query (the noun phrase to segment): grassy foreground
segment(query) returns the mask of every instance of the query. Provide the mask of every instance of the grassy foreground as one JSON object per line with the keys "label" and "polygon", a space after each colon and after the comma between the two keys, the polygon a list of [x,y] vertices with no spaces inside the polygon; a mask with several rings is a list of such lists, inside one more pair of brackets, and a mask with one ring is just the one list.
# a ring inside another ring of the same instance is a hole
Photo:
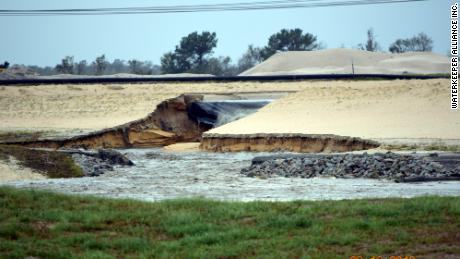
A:
{"label": "grassy foreground", "polygon": [[151,203],[129,200],[106,199],[81,196],[69,196],[31,190],[20,190],[0,186],[0,258],[23,258],[30,256],[45,258],[212,258],[243,258],[252,257],[275,258],[348,258],[352,255],[362,255],[368,258],[373,255],[411,255],[420,258],[441,258],[454,255],[460,256],[460,197],[425,197],[410,199],[395,199],[310,202],[306,201],[283,202],[222,202],[199,199],[175,200]]}

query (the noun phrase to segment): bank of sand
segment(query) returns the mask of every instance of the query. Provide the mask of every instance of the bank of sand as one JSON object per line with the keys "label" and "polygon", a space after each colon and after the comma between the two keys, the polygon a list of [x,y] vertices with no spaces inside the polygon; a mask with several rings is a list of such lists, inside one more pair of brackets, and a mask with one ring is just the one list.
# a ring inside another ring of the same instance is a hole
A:
{"label": "bank of sand", "polygon": [[105,85],[68,85],[6,86],[0,87],[0,131],[11,131],[21,129],[35,131],[45,130],[90,131],[116,126],[145,116],[154,110],[156,105],[165,99],[174,97],[184,93],[225,93],[279,91],[298,91],[268,105],[255,114],[237,121],[212,130],[211,133],[226,134],[279,133],[331,134],[369,138],[427,138],[460,139],[460,117],[457,111],[450,110],[449,80],[445,79],[427,80],[363,81],[312,81],[259,83],[254,82],[212,83],[177,83]]}
{"label": "bank of sand", "polygon": [[19,165],[18,161],[12,157],[10,157],[9,160],[0,160],[0,184],[6,182],[18,180],[28,180],[45,179],[45,176],[32,170],[32,169]]}
{"label": "bank of sand", "polygon": [[394,53],[374,52],[352,49],[345,49],[328,49],[313,51],[290,51],[277,53],[265,61],[243,72],[241,75],[248,76],[273,75],[294,75],[317,74],[418,74],[426,74],[449,73],[450,67],[450,59],[446,56],[430,52],[410,52],[398,54]]}
{"label": "bank of sand", "polygon": [[66,85],[11,86],[0,86],[0,131],[15,131],[19,130],[36,131],[50,130],[55,131],[71,131],[77,133],[81,131],[87,132],[120,125],[138,119],[142,118],[154,110],[157,104],[169,98],[175,97],[184,93],[227,93],[277,91],[296,91],[307,87],[312,83],[306,82],[276,83],[237,82],[233,83],[169,83],[147,84],[120,84]]}
{"label": "bank of sand", "polygon": [[366,81],[326,81],[310,83],[309,87],[275,101],[249,116],[239,120],[211,130],[209,133],[222,134],[288,133],[321,134],[331,134],[376,139],[460,139],[460,115],[458,111],[450,109],[450,87],[448,78],[429,80]]}
{"label": "bank of sand", "polygon": [[[445,79],[429,80],[363,81],[316,81],[252,83],[186,83],[114,85],[68,85],[10,86],[0,87],[0,131],[8,131],[23,129],[32,131],[51,130],[73,131],[78,130],[90,131],[118,125],[143,117],[152,112],[156,105],[165,99],[174,97],[184,93],[220,93],[282,91],[298,91],[273,102],[252,115],[210,131],[219,134],[284,133],[329,134],[378,139],[438,139],[449,139],[460,140],[460,117],[457,111],[450,111],[449,80]],[[29,178],[44,177],[33,172],[26,172],[14,163],[0,162],[0,181]],[[165,149],[170,151],[187,150],[196,150],[198,144],[175,145]]]}

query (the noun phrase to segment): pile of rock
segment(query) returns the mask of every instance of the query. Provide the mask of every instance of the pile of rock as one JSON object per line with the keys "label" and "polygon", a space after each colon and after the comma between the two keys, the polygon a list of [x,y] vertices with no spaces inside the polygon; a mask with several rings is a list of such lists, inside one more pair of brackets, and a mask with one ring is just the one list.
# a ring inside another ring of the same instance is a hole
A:
{"label": "pile of rock", "polygon": [[308,178],[317,177],[362,178],[385,179],[400,181],[404,181],[404,179],[417,177],[430,178],[444,178],[456,175],[456,172],[447,169],[441,164],[434,161],[435,153],[429,156],[409,155],[402,155],[389,152],[387,153],[365,154],[345,154],[323,155],[308,155],[285,157],[260,157],[253,160],[251,166],[242,169],[241,173],[246,176],[251,177],[269,178],[275,176]]}
{"label": "pile of rock", "polygon": [[59,150],[63,152],[70,154],[75,162],[77,164],[81,167],[86,177],[87,176],[98,176],[108,171],[112,171],[115,165],[130,166],[135,164],[125,156],[118,151],[109,149],[105,150],[101,149],[96,151],[72,150]]}
{"label": "pile of rock", "polygon": [[81,154],[72,154],[72,158],[75,162],[77,164],[80,166],[86,176],[98,176],[114,169],[112,164],[105,160],[101,159],[97,157],[89,156]]}

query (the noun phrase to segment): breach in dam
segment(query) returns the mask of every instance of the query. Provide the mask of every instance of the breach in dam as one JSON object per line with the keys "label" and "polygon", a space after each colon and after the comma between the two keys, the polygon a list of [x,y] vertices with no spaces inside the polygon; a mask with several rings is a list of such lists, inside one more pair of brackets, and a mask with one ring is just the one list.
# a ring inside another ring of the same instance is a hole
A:
{"label": "breach in dam", "polygon": [[157,105],[156,109],[145,118],[133,121],[119,126],[98,131],[83,135],[57,139],[45,139],[30,141],[13,142],[7,143],[30,147],[51,148],[55,149],[62,148],[82,148],[86,149],[105,148],[159,147],[184,142],[201,142],[200,148],[204,150],[221,152],[236,151],[282,151],[305,152],[342,152],[367,149],[379,146],[378,142],[353,137],[322,134],[251,134],[247,135],[229,134],[222,135],[204,133],[209,130],[242,118],[256,112],[273,101],[286,94],[281,92],[256,94],[255,95],[245,94],[220,95],[216,94],[186,94],[166,100]]}

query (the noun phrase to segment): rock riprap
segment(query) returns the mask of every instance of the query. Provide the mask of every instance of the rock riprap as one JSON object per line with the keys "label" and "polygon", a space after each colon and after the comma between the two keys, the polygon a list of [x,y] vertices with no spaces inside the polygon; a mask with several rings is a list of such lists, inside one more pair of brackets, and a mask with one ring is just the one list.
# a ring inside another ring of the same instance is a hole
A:
{"label": "rock riprap", "polygon": [[385,179],[399,181],[417,181],[438,179],[453,180],[458,177],[458,167],[452,168],[447,168],[442,163],[437,162],[438,154],[422,155],[399,154],[388,152],[389,153],[363,154],[338,154],[324,155],[320,154],[312,155],[290,155],[280,156],[258,157],[254,158],[250,166],[241,170],[242,174],[249,177],[255,177],[266,178],[278,176],[307,178],[320,177]]}
{"label": "rock riprap", "polygon": [[64,149],[59,151],[70,155],[74,161],[82,170],[85,176],[98,176],[105,173],[105,172],[114,170],[114,166],[133,166],[134,164],[131,160],[124,155],[118,151],[111,149],[87,150]]}

